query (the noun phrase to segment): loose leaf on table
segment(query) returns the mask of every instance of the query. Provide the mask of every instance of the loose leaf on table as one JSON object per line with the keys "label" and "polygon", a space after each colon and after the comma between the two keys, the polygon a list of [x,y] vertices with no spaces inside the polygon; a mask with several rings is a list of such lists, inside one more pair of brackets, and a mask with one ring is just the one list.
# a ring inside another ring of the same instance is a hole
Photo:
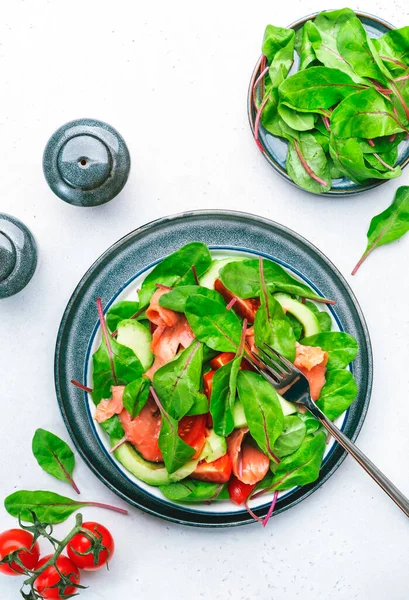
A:
{"label": "loose leaf on table", "polygon": [[327,369],[343,369],[356,358],[359,348],[357,340],[350,334],[343,332],[324,332],[310,336],[301,340],[302,345],[319,347],[328,353],[328,358]]}
{"label": "loose leaf on table", "polygon": [[262,49],[263,54],[266,56],[269,64],[269,79],[273,87],[278,87],[282,81],[286,78],[293,62],[294,50],[294,41],[295,33],[293,29],[287,29],[276,27],[272,25],[268,25],[265,31]]}
{"label": "loose leaf on table", "polygon": [[120,344],[110,336],[108,347],[104,336],[99,347],[92,357],[93,371],[93,386],[92,399],[96,405],[102,399],[111,397],[111,385],[125,385],[137,379],[143,374],[144,370],[139,360],[133,351],[129,348]]}
{"label": "loose leaf on table", "polygon": [[196,451],[195,449],[184,442],[180,437],[178,433],[178,421],[169,415],[162,405],[153,387],[151,387],[150,391],[160,411],[162,419],[162,423],[158,441],[158,444],[161,451],[166,468],[169,474],[172,474],[183,466],[192,458]]}
{"label": "loose leaf on table", "polygon": [[263,263],[260,259],[260,299],[261,303],[255,315],[254,325],[255,345],[262,348],[264,343],[268,344],[281,354],[291,361],[294,361],[296,353],[295,336],[290,322],[287,318],[280,304],[270,293],[267,288],[264,277]]}
{"label": "loose leaf on table", "polygon": [[145,377],[140,377],[127,385],[124,390],[123,395],[123,405],[130,415],[133,420],[140,412],[147,402],[149,395],[150,380]]}
{"label": "loose leaf on table", "polygon": [[193,341],[191,345],[178,354],[173,360],[159,368],[155,373],[153,379],[153,386],[166,412],[175,419],[179,420],[188,413],[198,396],[201,383],[203,356],[203,344],[197,341]]}
{"label": "loose leaf on table", "polygon": [[378,54],[380,59],[384,62],[390,72],[396,77],[401,74],[409,68],[409,26],[406,26],[399,29],[393,29],[389,31],[381,37],[377,39],[371,39],[372,43]]}
{"label": "loose leaf on table", "polygon": [[228,309],[220,303],[200,295],[193,295],[188,298],[185,308],[185,313],[190,326],[198,340],[200,340],[213,349],[223,352],[235,352],[240,343],[242,328],[242,323],[234,311]]}
{"label": "loose leaf on table", "polygon": [[12,516],[31,523],[33,522],[33,511],[40,522],[51,524],[57,524],[63,522],[74,512],[84,507],[89,506],[104,508],[125,514],[127,514],[126,510],[95,502],[79,502],[52,492],[46,491],[28,491],[22,490],[13,493],[6,498],[4,502],[6,511]]}
{"label": "loose leaf on table", "polygon": [[234,429],[233,408],[235,403],[237,391],[237,378],[243,356],[245,335],[244,324],[243,325],[242,337],[234,359],[224,365],[215,372],[212,382],[212,390],[210,400],[210,412],[212,417],[214,430],[216,434],[223,437],[227,437]]}
{"label": "loose leaf on table", "polygon": [[400,122],[394,112],[392,103],[376,90],[372,88],[368,88],[347,97],[335,108],[331,116],[331,131],[335,136],[352,138],[353,137],[364,138],[369,139],[398,133],[406,130],[405,126]]}
{"label": "loose leaf on table", "polygon": [[183,481],[162,486],[159,488],[166,498],[176,502],[201,502],[228,499],[228,492],[225,484],[212,483],[203,481],[198,481],[187,479]]}
{"label": "loose leaf on table", "polygon": [[148,305],[151,297],[157,288],[156,283],[171,287],[182,285],[196,284],[195,274],[192,268],[194,265],[197,277],[202,276],[210,266],[211,262],[211,256],[208,247],[204,244],[200,242],[192,242],[185,245],[181,248],[163,259],[148,275],[143,282],[139,295],[140,306],[144,307]]}
{"label": "loose leaf on table", "polygon": [[[116,330],[118,323],[125,319],[129,319],[135,316],[139,311],[139,302],[135,301],[122,301],[114,304],[108,311],[106,317],[108,327],[112,332]],[[143,314],[141,313],[139,318],[143,318]]]}
{"label": "loose leaf on table", "polygon": [[274,471],[274,476],[272,484],[272,489],[279,490],[285,490],[297,486],[305,485],[314,481],[318,478],[326,445],[326,433],[317,433],[316,435],[306,436],[299,449],[291,455],[284,457]]}
{"label": "loose leaf on table", "polygon": [[363,26],[359,18],[355,16],[352,16],[340,27],[337,38],[337,46],[338,50],[341,55],[359,76],[376,80],[379,82],[386,83],[385,69],[377,55],[376,51]]}
{"label": "loose leaf on table", "polygon": [[49,474],[60,480],[65,481],[71,485],[77,493],[80,493],[72,477],[75,464],[75,458],[73,453],[67,443],[52,433],[40,428],[35,432],[32,442],[32,452],[40,467]]}
{"label": "loose leaf on table", "polygon": [[313,193],[322,193],[331,189],[331,175],[328,161],[325,152],[314,136],[308,133],[300,134],[300,139],[290,142],[288,149],[286,164],[287,171],[292,180],[298,185],[304,189]]}
{"label": "loose leaf on table", "polygon": [[359,183],[364,183],[368,180],[374,179],[391,179],[400,176],[402,172],[399,166],[395,167],[393,170],[389,170],[382,172],[368,166],[364,159],[364,155],[361,149],[359,141],[353,138],[341,138],[331,135],[330,142],[330,154],[333,159],[335,164],[341,169],[343,173],[353,181]]}
{"label": "loose leaf on table", "polygon": [[328,113],[324,110],[333,106],[351,94],[353,94],[362,89],[362,86],[356,83],[345,73],[337,69],[333,69],[325,67],[317,66],[296,73],[284,81],[279,88],[279,92],[283,100],[289,102],[295,109],[306,109],[326,114]]}
{"label": "loose leaf on table", "polygon": [[159,305],[165,308],[178,312],[184,312],[187,299],[191,296],[197,294],[204,296],[220,303],[225,304],[223,297],[216,291],[205,287],[194,285],[188,285],[184,286],[179,286],[161,296],[159,300]]}
{"label": "loose leaf on table", "polygon": [[310,130],[314,128],[315,118],[314,113],[304,113],[296,110],[287,103],[283,102],[278,105],[278,112],[280,116],[288,126],[297,131],[306,131]]}
{"label": "loose leaf on table", "polygon": [[352,404],[356,397],[358,392],[358,388],[355,380],[352,374],[349,370],[342,369],[328,370],[326,382],[321,392],[320,397],[316,404],[325,414],[329,419],[333,420],[340,416]]}
{"label": "loose leaf on table", "polygon": [[368,241],[367,247],[364,253],[352,272],[354,275],[360,266],[371,252],[378,247],[398,239],[409,231],[409,186],[400,186],[397,191],[394,199],[391,205],[384,211],[372,219],[367,233]]}
{"label": "loose leaf on table", "polygon": [[[225,286],[236,295],[245,299],[258,297],[260,293],[259,259],[251,259],[227,264],[220,272],[220,279]],[[264,276],[267,287],[272,291],[279,291],[307,298],[322,300],[321,296],[319,296],[308,286],[288,273],[282,266],[275,262],[265,259],[264,258],[263,263]]]}
{"label": "loose leaf on table", "polygon": [[283,429],[281,434],[275,442],[274,453],[280,458],[293,453],[300,447],[306,434],[306,424],[296,415],[287,415],[289,416],[284,416]]}
{"label": "loose leaf on table", "polygon": [[271,385],[259,374],[249,371],[243,370],[239,372],[237,380],[237,387],[240,401],[242,402],[247,423],[252,436],[261,450],[273,460],[277,462],[277,457],[274,451],[274,444],[282,432],[284,417],[277,393]]}

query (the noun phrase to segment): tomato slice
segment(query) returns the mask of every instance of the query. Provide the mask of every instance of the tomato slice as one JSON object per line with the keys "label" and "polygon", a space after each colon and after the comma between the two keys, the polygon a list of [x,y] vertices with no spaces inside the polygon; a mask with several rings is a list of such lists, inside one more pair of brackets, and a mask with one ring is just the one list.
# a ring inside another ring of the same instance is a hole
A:
{"label": "tomato slice", "polygon": [[209,400],[211,395],[213,378],[215,373],[215,370],[214,370],[206,372],[203,377],[204,387],[204,393]]}
{"label": "tomato slice", "polygon": [[219,292],[222,295],[226,302],[230,302],[234,297],[236,300],[232,307],[232,308],[242,319],[246,318],[249,323],[254,323],[255,314],[260,304],[259,298],[251,299],[243,299],[239,297],[232,292],[227,288],[223,284],[220,279],[216,279],[214,286],[215,290]]}
{"label": "tomato slice", "polygon": [[[233,360],[236,354],[228,352],[225,352],[218,355],[211,360],[210,363],[213,369],[216,370],[227,364]],[[241,363],[240,370],[250,370],[254,371],[253,367],[250,364],[244,357]]]}
{"label": "tomato slice", "polygon": [[229,482],[228,487],[229,496],[232,502],[239,505],[246,501],[250,494],[253,490],[257,484],[246,484],[238,479],[233,475]]}
{"label": "tomato slice", "polygon": [[215,461],[207,463],[206,461],[200,462],[191,476],[194,479],[216,483],[226,483],[230,478],[232,470],[232,464],[228,453]]}
{"label": "tomato slice", "polygon": [[189,416],[187,415],[180,420],[178,426],[178,433],[181,439],[185,441],[185,443],[197,450],[192,458],[198,458],[202,452],[206,439],[206,433],[207,415],[195,415]]}

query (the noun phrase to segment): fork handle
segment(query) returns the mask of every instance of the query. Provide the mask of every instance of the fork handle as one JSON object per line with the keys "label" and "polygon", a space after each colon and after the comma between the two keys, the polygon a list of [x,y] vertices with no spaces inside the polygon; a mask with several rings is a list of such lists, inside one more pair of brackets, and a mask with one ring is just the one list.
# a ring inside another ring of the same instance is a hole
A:
{"label": "fork handle", "polygon": [[314,404],[310,410],[314,415],[340,444],[365,470],[373,479],[389,496],[406,515],[409,516],[409,500],[380,470],[345,434],[333,424],[319,408]]}

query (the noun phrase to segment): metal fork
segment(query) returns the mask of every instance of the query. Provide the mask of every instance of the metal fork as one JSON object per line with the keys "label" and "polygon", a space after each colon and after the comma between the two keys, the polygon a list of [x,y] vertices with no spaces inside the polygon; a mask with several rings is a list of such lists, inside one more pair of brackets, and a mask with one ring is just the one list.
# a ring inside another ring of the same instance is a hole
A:
{"label": "metal fork", "polygon": [[409,517],[409,500],[403,494],[350,439],[329,420],[311,398],[309,383],[304,374],[288,360],[264,342],[263,348],[257,347],[258,354],[248,351],[246,358],[257,372],[263,376],[286,400],[306,407],[315,418],[319,420],[328,431],[341,445],[365,470],[399,507]]}

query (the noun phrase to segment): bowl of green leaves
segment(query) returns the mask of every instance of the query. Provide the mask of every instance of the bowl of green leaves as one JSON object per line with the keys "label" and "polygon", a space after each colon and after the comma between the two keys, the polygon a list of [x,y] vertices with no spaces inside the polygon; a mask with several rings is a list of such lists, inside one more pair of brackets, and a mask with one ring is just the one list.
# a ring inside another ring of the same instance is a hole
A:
{"label": "bowl of green leaves", "polygon": [[348,195],[365,191],[400,176],[409,159],[409,26],[397,29],[379,18],[345,9],[310,15],[285,28],[267,25],[264,35],[261,55],[251,77],[248,98],[248,114],[254,138],[263,155],[276,171],[290,182],[311,193],[332,196]]}

